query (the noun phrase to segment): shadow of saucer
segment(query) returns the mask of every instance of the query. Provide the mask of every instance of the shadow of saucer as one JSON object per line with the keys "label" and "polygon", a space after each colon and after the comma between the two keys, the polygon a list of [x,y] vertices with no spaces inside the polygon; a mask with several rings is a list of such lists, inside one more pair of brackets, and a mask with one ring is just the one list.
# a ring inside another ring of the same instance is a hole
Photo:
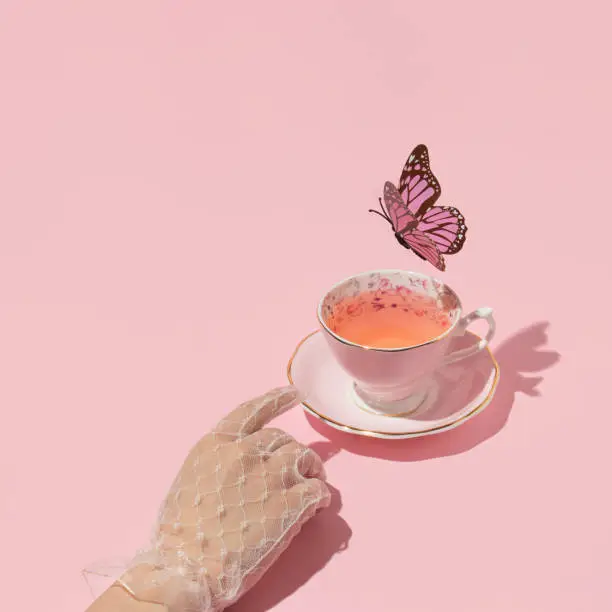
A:
{"label": "shadow of saucer", "polygon": [[[350,526],[338,515],[342,505],[339,491],[328,485],[332,495],[331,505],[320,512],[303,526],[301,531],[286,550],[264,576],[246,595],[229,609],[233,612],[265,612],[273,608],[307,582],[312,576],[325,567],[335,554],[346,549],[352,533]],[[325,447],[331,447],[328,443],[320,442],[315,449],[321,456],[325,458]]]}
{"label": "shadow of saucer", "polygon": [[468,451],[497,434],[505,426],[518,392],[533,397],[540,396],[538,386],[543,380],[542,376],[533,375],[551,367],[559,361],[561,354],[552,350],[545,350],[548,342],[548,322],[539,322],[519,331],[502,343],[494,352],[500,367],[500,382],[492,402],[483,412],[457,428],[431,436],[399,441],[362,437],[334,429],[306,412],[306,417],[314,429],[338,448],[355,454],[395,461],[419,461],[453,455]]}

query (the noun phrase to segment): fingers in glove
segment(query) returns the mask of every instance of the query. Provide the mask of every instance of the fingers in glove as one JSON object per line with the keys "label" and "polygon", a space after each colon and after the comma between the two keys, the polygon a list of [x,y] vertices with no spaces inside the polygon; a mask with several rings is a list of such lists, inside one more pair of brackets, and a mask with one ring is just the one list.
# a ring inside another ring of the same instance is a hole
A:
{"label": "fingers in glove", "polygon": [[281,447],[271,454],[265,464],[266,469],[272,476],[276,475],[280,478],[281,486],[287,488],[291,487],[307,478],[312,478],[325,479],[325,471],[323,463],[319,456],[311,449],[294,441]]}
{"label": "fingers in glove", "polygon": [[299,391],[292,385],[276,388],[261,396],[243,403],[221,420],[213,432],[219,437],[230,439],[240,439],[260,430],[274,418],[290,409],[300,401]]}
{"label": "fingers in glove", "polygon": [[[293,486],[286,494],[303,509],[301,524],[302,524],[319,510],[328,507],[331,502],[331,494],[327,485],[324,481],[317,478],[309,478],[304,481]],[[294,500],[297,496],[300,500]]]}
{"label": "fingers in glove", "polygon": [[290,443],[295,441],[291,435],[280,429],[276,428],[265,428],[247,436],[243,439],[242,444],[246,452],[259,452],[268,455],[274,452],[280,448]]}

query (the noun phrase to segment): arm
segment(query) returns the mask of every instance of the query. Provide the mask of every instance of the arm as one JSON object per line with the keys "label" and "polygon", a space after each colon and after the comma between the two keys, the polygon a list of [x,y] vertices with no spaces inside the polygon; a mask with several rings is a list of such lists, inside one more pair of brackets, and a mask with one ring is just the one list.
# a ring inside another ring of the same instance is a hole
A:
{"label": "arm", "polygon": [[113,585],[105,592],[88,608],[86,612],[167,612],[167,608],[162,605],[143,602],[138,601],[133,597],[123,588],[117,585]]}

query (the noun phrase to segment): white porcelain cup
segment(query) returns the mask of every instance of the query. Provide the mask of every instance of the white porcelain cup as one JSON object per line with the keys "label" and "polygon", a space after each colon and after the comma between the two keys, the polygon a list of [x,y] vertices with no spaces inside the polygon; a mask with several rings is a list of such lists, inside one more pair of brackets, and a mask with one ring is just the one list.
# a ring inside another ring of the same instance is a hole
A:
{"label": "white porcelain cup", "polygon": [[[453,290],[440,280],[414,272],[398,270],[378,270],[354,275],[333,286],[322,298],[318,307],[318,319],[330,349],[338,362],[354,381],[353,391],[356,401],[367,409],[390,415],[406,414],[417,409],[426,398],[431,374],[442,366],[467,358],[484,349],[495,335],[495,322],[490,308],[479,308],[464,316],[459,298]],[[365,316],[365,310],[355,305],[355,299],[362,295],[371,300],[374,293],[384,305],[415,308],[415,304],[428,304],[421,311],[423,316],[444,318],[445,326],[440,328],[440,334],[417,345],[394,348],[379,348],[357,344],[336,333],[339,323],[339,311],[345,317]],[[479,343],[466,349],[450,351],[451,339],[464,334],[468,326],[481,318],[488,323],[488,333]],[[342,303],[350,304],[349,308],[342,309]]]}

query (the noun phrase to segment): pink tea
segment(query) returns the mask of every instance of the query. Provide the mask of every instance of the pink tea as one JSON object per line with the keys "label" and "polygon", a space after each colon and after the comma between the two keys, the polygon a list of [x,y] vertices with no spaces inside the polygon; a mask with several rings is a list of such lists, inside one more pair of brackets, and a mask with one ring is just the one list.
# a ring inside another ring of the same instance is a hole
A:
{"label": "pink tea", "polygon": [[356,296],[343,298],[332,307],[331,313],[326,322],[329,328],[338,335],[351,342],[373,348],[399,348],[420,345],[439,336],[451,326],[451,320],[447,312],[443,310],[434,299],[423,295],[412,294],[408,290],[403,293],[394,292],[390,294],[380,291],[362,292]]}

